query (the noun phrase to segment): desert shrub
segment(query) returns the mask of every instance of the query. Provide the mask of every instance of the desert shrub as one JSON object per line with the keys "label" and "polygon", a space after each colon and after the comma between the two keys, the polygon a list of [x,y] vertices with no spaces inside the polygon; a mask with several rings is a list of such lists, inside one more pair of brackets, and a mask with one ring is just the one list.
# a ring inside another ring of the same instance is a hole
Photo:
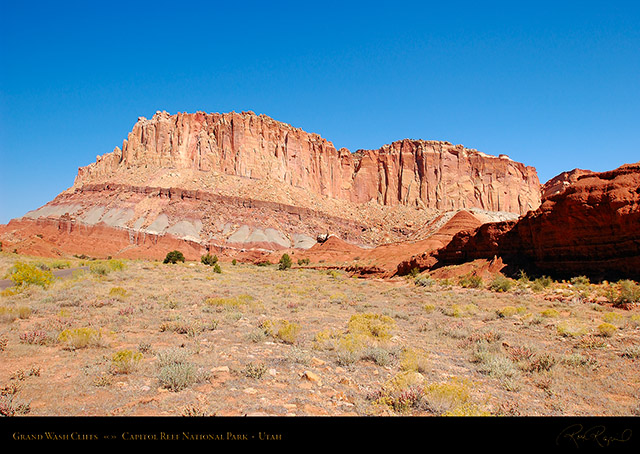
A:
{"label": "desert shrub", "polygon": [[449,307],[441,307],[440,309],[445,315],[456,318],[462,317],[466,317],[471,316],[477,312],[478,306],[472,303],[462,305],[458,304],[453,304]]}
{"label": "desert shrub", "polygon": [[513,281],[501,275],[498,275],[493,279],[489,285],[489,289],[496,292],[507,292],[511,289],[513,285]]}
{"label": "desert shrub", "polygon": [[265,331],[269,335],[288,344],[294,344],[296,341],[301,328],[299,324],[285,320],[280,320],[276,321],[270,320],[265,320],[260,325]]}
{"label": "desert shrub", "polygon": [[542,277],[537,278],[533,281],[531,285],[531,289],[536,292],[538,292],[544,290],[544,289],[549,287],[553,282],[551,278],[546,276],[542,276]]}
{"label": "desert shrub", "polygon": [[233,259],[231,263],[232,263],[233,266],[237,265],[237,260],[235,259]]}
{"label": "desert shrub", "polygon": [[61,269],[70,268],[72,264],[68,261],[60,260],[56,260],[52,262],[51,261],[50,267],[54,269]]}
{"label": "desert shrub", "polygon": [[31,313],[31,309],[25,306],[20,306],[16,307],[0,307],[0,322],[12,322],[17,319],[26,319],[30,317]]}
{"label": "desert shrub", "polygon": [[458,285],[464,288],[478,288],[482,287],[483,283],[482,277],[476,275],[470,274],[466,274],[468,275],[461,276],[458,281]]}
{"label": "desert shrub", "polygon": [[216,320],[212,320],[205,324],[197,320],[193,321],[176,320],[165,322],[160,326],[160,332],[172,332],[186,335],[190,337],[195,337],[200,333],[206,331],[212,331],[216,329],[218,323]]}
{"label": "desert shrub", "polygon": [[571,286],[572,285],[576,287],[583,287],[588,286],[590,285],[590,281],[588,277],[584,276],[577,276],[570,279]]}
{"label": "desert shrub", "polygon": [[142,353],[129,350],[121,350],[112,355],[111,362],[112,366],[112,370],[114,374],[127,374],[133,372],[137,367],[143,356]]}
{"label": "desert shrub", "polygon": [[258,327],[254,329],[253,329],[245,335],[245,338],[249,341],[254,343],[258,343],[262,342],[266,339],[268,335],[264,328]]}
{"label": "desert shrub", "polygon": [[599,334],[604,337],[610,337],[614,335],[618,328],[615,325],[608,323],[604,323],[600,324],[597,328]]}
{"label": "desert shrub", "polygon": [[0,388],[0,416],[4,416],[9,417],[14,416],[25,415],[30,412],[30,404],[19,400],[17,395],[20,389],[18,385],[12,383],[10,385]]}
{"label": "desert shrub", "polygon": [[470,382],[466,380],[461,380],[454,377],[446,382],[429,384],[423,388],[423,404],[424,408],[437,416],[485,416],[489,414],[480,408],[473,400],[471,396],[471,390],[472,386]]}
{"label": "desert shrub", "polygon": [[91,273],[100,276],[104,276],[108,275],[111,270],[111,268],[106,264],[102,262],[94,262],[89,265],[89,269]]}
{"label": "desert shrub", "polygon": [[623,280],[619,281],[617,285],[618,291],[617,297],[612,301],[614,305],[621,307],[627,307],[627,305],[636,304],[640,304],[640,285],[632,280]]}
{"label": "desert shrub", "polygon": [[181,391],[196,383],[207,379],[206,375],[199,371],[196,365],[187,360],[188,352],[182,349],[175,348],[160,351],[156,354],[158,361],[158,379],[162,387],[175,392]]}
{"label": "desert shrub", "polygon": [[279,261],[278,269],[281,270],[286,270],[292,267],[292,260],[289,255],[285,253],[281,257]]}
{"label": "desert shrub", "polygon": [[299,266],[308,265],[310,264],[310,259],[308,258],[301,258],[300,260],[299,258],[297,262]]}
{"label": "desert shrub", "polygon": [[205,299],[204,303],[208,306],[213,308],[219,312],[223,310],[237,310],[245,306],[254,302],[254,299],[251,295],[243,294],[238,296],[228,297],[212,297]]}
{"label": "desert shrub", "polygon": [[336,330],[327,329],[319,332],[315,334],[314,339],[314,343],[313,347],[317,350],[334,350],[338,339],[342,336],[342,333]]}
{"label": "desert shrub", "polygon": [[223,272],[222,271],[219,263],[215,263],[213,266],[213,270],[214,272],[219,274]]}
{"label": "desert shrub", "polygon": [[170,251],[166,256],[163,262],[164,263],[175,264],[178,262],[185,262],[185,258],[182,252],[181,252],[177,250],[173,250],[175,251]]}
{"label": "desert shrub", "polygon": [[248,378],[259,379],[263,377],[267,370],[266,364],[260,363],[256,364],[250,361],[245,367],[243,371],[244,375]]}
{"label": "desert shrub", "polygon": [[542,353],[544,354],[535,355],[530,361],[527,368],[528,372],[544,372],[548,371],[555,366],[556,362],[556,358],[552,355],[547,353]]}
{"label": "desert shrub", "polygon": [[502,308],[497,311],[498,316],[502,318],[507,318],[515,315],[518,311],[515,307],[511,306],[507,306],[503,308]]}
{"label": "desert shrub", "polygon": [[517,279],[520,284],[527,285],[530,281],[530,279],[528,275],[525,270],[520,269],[517,274]]}
{"label": "desert shrub", "polygon": [[206,253],[208,254],[202,256],[201,259],[201,263],[205,264],[203,265],[213,266],[218,263],[218,257],[215,255],[212,256],[210,253]]}
{"label": "desert shrub", "polygon": [[16,262],[9,272],[10,274],[9,278],[13,281],[16,286],[29,285],[37,285],[47,289],[55,279],[53,273],[47,270],[44,270],[34,265],[21,262]]}
{"label": "desert shrub", "polygon": [[23,343],[35,345],[43,345],[47,344],[50,340],[46,332],[41,330],[35,330],[27,332],[20,334],[20,341]]}
{"label": "desert shrub", "polygon": [[263,259],[265,260],[260,260],[256,262],[256,265],[260,267],[266,267],[272,265],[272,264],[269,260]]}
{"label": "desert shrub", "polygon": [[413,348],[405,348],[400,355],[400,368],[404,371],[413,371],[423,373],[428,370],[429,360],[429,356],[427,352],[421,349]]}
{"label": "desert shrub", "polygon": [[372,338],[382,340],[389,339],[391,331],[395,326],[395,321],[391,318],[384,315],[371,313],[355,314],[350,319],[348,323],[348,332],[355,335],[361,335]]}
{"label": "desert shrub", "polygon": [[382,347],[376,346],[370,346],[364,350],[360,357],[360,359],[370,360],[377,365],[382,367],[391,365],[394,361],[394,355],[387,349]]}
{"label": "desert shrub", "polygon": [[518,376],[518,370],[512,360],[502,353],[499,349],[491,347],[490,343],[482,342],[476,342],[472,355],[472,362],[477,363],[479,372],[496,378],[500,380],[504,387],[510,390],[516,390],[517,386],[515,380]]}
{"label": "desert shrub", "polygon": [[113,271],[121,271],[125,269],[126,267],[125,263],[123,261],[116,259],[109,259],[106,263],[107,266]]}
{"label": "desert shrub", "polygon": [[424,308],[425,312],[429,313],[433,312],[436,308],[436,307],[434,304],[428,303],[424,305],[423,306],[423,310]]}
{"label": "desert shrub", "polygon": [[559,312],[555,309],[549,308],[551,309],[546,309],[541,312],[540,314],[542,317],[549,318],[555,318],[559,316]]}
{"label": "desert shrub", "polygon": [[109,296],[114,299],[121,301],[123,302],[127,295],[127,291],[124,288],[120,287],[112,287],[109,292]]}
{"label": "desert shrub", "polygon": [[587,334],[587,328],[568,321],[563,322],[559,323],[556,329],[559,335],[565,337],[579,337]]}
{"label": "desert shrub", "polygon": [[172,391],[177,392],[187,388],[193,384],[199,382],[199,372],[193,363],[172,363],[161,368],[158,376],[161,386]]}
{"label": "desert shrub", "polygon": [[68,329],[61,332],[58,337],[58,341],[66,345],[67,348],[73,349],[77,349],[100,346],[102,345],[102,336],[101,332],[89,327],[82,327],[84,328]]}
{"label": "desert shrub", "polygon": [[561,363],[567,366],[574,367],[588,367],[592,369],[599,367],[597,360],[589,356],[579,353],[573,353],[562,358]]}
{"label": "desert shrub", "polygon": [[418,286],[425,287],[430,287],[432,286],[437,282],[429,276],[427,275],[423,275],[425,276],[416,276],[414,280],[414,284]]}
{"label": "desert shrub", "polygon": [[580,338],[577,347],[591,350],[598,349],[603,349],[607,347],[607,343],[603,340],[597,336],[591,335],[587,335]]}
{"label": "desert shrub", "polygon": [[603,317],[603,321],[608,323],[615,324],[619,324],[623,322],[624,321],[624,317],[620,314],[615,312],[607,312]]}

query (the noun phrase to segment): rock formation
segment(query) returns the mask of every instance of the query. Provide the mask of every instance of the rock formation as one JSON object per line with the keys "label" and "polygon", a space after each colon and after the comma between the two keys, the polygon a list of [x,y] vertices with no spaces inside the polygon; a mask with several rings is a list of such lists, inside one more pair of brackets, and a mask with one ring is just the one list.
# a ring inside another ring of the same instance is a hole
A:
{"label": "rock formation", "polygon": [[220,114],[157,113],[150,119],[140,118],[121,146],[79,170],[73,186],[46,205],[0,228],[0,236],[8,248],[48,255],[76,254],[161,258],[166,245],[184,241],[188,259],[209,250],[235,257],[253,251],[271,251],[312,248],[319,234],[334,234],[344,241],[369,248],[405,240],[418,241],[428,238],[432,231],[427,228],[437,216],[462,210],[474,210],[493,216],[493,211],[514,218],[540,206],[540,188],[536,170],[503,156],[495,157],[446,142],[403,139],[376,150],[339,150],[319,136],[252,112]]}
{"label": "rock formation", "polygon": [[584,274],[594,280],[628,278],[640,280],[640,163],[625,165],[615,170],[599,173],[588,172],[576,178],[575,182],[565,187],[564,191],[547,197],[538,209],[530,212],[519,220],[485,224],[473,230],[458,233],[448,245],[435,253],[413,258],[414,263],[420,263],[423,268],[436,268],[443,265],[462,263],[477,259],[490,259],[497,256],[513,271],[523,269],[535,274],[546,274],[559,278],[568,278]]}

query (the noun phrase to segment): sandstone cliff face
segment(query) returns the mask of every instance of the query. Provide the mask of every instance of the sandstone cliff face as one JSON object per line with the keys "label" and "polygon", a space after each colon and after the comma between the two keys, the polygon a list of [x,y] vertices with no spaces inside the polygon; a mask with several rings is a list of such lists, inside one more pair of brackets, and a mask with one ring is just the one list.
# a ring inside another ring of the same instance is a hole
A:
{"label": "sandstone cliff face", "polygon": [[482,258],[489,259],[495,256],[501,257],[514,271],[520,268],[564,278],[580,275],[586,275],[593,279],[616,279],[623,278],[640,279],[640,163],[623,166],[610,172],[584,174],[561,192],[546,199],[538,210],[532,211],[518,221],[485,224],[473,231],[462,232],[455,236],[449,244],[434,255],[439,265],[459,263]]}
{"label": "sandstone cliff face", "polygon": [[[141,254],[159,256],[163,245],[183,243],[193,257],[210,250],[229,257],[248,251],[268,252],[312,248],[318,234],[333,234],[347,242],[370,249],[381,244],[391,244],[371,256],[371,260],[384,261],[384,269],[394,269],[395,263],[388,262],[444,245],[441,241],[427,240],[441,224],[432,222],[440,213],[444,223],[459,209],[509,218],[539,207],[540,187],[536,171],[505,156],[494,157],[444,141],[401,140],[376,150],[340,151],[324,138],[255,113],[196,114],[157,112],[152,119],[140,118],[121,146],[79,170],[74,185],[47,204],[0,228],[0,238],[21,253],[49,251],[48,255],[79,254],[137,257]],[[111,231],[114,241],[107,240]],[[391,251],[403,249],[400,255]]]}
{"label": "sandstone cliff face", "polygon": [[131,169],[151,175],[153,169],[180,169],[229,175],[254,180],[270,180],[306,190],[321,196],[357,203],[373,201],[386,206],[402,205],[445,210],[472,208],[521,214],[538,207],[540,202],[540,184],[535,169],[513,161],[505,156],[495,157],[446,142],[414,140],[402,140],[375,150],[362,150],[352,153],[345,149],[336,150],[331,143],[321,137],[261,115],[251,113],[207,114],[203,113],[170,115],[160,111],[150,120],[140,118],[121,147],[111,153],[97,158],[97,162],[79,169],[74,188],[85,184],[112,182]]}
{"label": "sandstone cliff face", "polygon": [[541,194],[542,199],[545,199],[554,195],[556,195],[562,192],[573,183],[577,182],[582,175],[592,174],[593,172],[589,170],[577,169],[570,170],[572,171],[563,172],[542,185]]}

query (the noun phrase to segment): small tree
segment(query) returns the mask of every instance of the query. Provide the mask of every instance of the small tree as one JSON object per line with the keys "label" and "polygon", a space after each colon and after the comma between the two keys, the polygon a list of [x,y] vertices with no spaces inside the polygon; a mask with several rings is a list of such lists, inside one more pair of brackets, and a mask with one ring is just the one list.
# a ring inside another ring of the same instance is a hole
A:
{"label": "small tree", "polygon": [[214,266],[218,261],[218,257],[215,255],[211,256],[210,253],[206,253],[208,254],[202,256],[201,258],[201,262],[206,265],[210,266]]}
{"label": "small tree", "polygon": [[168,253],[167,254],[165,258],[163,263],[167,264],[168,263],[174,264],[178,262],[178,261],[183,262],[185,262],[185,258],[182,252],[178,251],[179,250],[175,250]]}
{"label": "small tree", "polygon": [[285,253],[286,254],[283,254],[279,262],[279,266],[278,269],[281,270],[285,270],[291,268],[292,264],[292,261],[289,255]]}

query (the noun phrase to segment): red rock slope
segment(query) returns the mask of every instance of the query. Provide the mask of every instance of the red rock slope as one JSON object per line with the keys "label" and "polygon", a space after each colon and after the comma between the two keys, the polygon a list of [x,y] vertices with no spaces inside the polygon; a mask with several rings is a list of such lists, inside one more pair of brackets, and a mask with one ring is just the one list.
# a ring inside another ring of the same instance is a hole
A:
{"label": "red rock slope", "polygon": [[430,258],[438,260],[436,264],[422,261],[433,269],[443,265],[461,263],[481,258],[490,259],[496,256],[501,257],[511,270],[523,269],[563,278],[581,275],[586,275],[593,279],[611,279],[628,278],[640,280],[640,163],[626,165],[608,172],[584,174],[562,191],[545,199],[539,209],[529,213],[517,221],[485,224],[474,230],[457,234],[449,244]]}

